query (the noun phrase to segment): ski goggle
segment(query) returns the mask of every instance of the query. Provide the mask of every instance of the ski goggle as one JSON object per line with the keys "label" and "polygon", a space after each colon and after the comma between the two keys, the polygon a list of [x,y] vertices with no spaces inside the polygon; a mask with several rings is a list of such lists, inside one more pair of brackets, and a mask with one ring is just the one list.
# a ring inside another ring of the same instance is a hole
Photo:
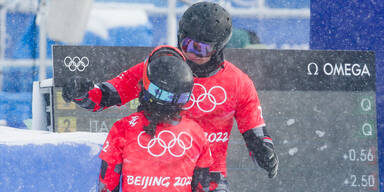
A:
{"label": "ski goggle", "polygon": [[172,93],[160,88],[154,84],[150,82],[148,86],[147,84],[147,87],[144,85],[146,92],[143,93],[146,94],[144,95],[149,94],[153,97],[163,102],[183,105],[188,102],[191,94],[190,92],[187,92],[179,94]]}
{"label": "ski goggle", "polygon": [[184,52],[189,53],[193,53],[198,56],[201,57],[208,57],[212,55],[215,51],[214,47],[214,43],[210,44],[211,43],[204,43],[196,41],[188,37],[187,37],[183,39],[181,43],[181,48]]}

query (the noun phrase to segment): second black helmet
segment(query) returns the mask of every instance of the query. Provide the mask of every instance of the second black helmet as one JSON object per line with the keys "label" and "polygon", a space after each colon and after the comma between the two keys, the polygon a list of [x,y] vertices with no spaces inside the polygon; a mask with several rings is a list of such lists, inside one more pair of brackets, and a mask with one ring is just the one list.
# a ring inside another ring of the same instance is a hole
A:
{"label": "second black helmet", "polygon": [[229,12],[228,12],[222,7],[218,4],[209,2],[200,2],[194,4],[185,11],[180,21],[179,20],[178,38],[179,44],[184,38],[188,37],[196,41],[210,43],[215,43],[216,52],[218,52],[227,44],[231,37],[232,33],[232,18]]}
{"label": "second black helmet", "polygon": [[146,61],[144,67],[143,82],[144,94],[150,101],[165,105],[169,104],[183,106],[189,99],[193,86],[193,75],[191,70],[189,66],[186,62],[180,51],[175,48],[168,46],[162,46],[155,49]]}

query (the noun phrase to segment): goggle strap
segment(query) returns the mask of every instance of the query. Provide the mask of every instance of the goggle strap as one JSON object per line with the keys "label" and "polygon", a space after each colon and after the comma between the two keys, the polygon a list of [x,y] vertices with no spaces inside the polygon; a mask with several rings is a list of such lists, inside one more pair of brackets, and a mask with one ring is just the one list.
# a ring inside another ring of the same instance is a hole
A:
{"label": "goggle strap", "polygon": [[148,64],[148,57],[147,57],[144,62],[144,66],[143,77],[143,85],[146,90],[148,90],[150,82],[148,76],[147,72]]}
{"label": "goggle strap", "polygon": [[[150,57],[156,53],[156,52],[163,51],[164,50],[160,50],[160,49],[164,49],[165,52],[166,51],[170,53],[174,56],[181,57],[185,62],[186,60],[186,59],[181,51],[177,48],[167,45],[162,45],[160,46],[159,46],[153,49],[154,50],[150,53],[149,57]],[[165,49],[163,48],[167,48]],[[178,54],[175,54],[176,53]]]}
{"label": "goggle strap", "polygon": [[154,58],[161,56],[173,56],[178,57],[178,58],[183,60],[184,58],[176,52],[173,51],[168,49],[162,49],[164,50],[160,50],[156,52],[155,53],[155,54],[150,57],[152,61],[153,57]]}

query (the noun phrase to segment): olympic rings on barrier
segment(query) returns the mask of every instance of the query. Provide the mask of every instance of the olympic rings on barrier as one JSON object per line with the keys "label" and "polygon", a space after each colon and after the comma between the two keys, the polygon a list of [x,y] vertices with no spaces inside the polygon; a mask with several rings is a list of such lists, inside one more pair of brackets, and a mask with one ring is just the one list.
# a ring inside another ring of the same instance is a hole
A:
{"label": "olympic rings on barrier", "polygon": [[[207,93],[207,89],[201,84],[197,83],[195,83],[194,86],[199,86],[203,88],[204,92],[196,98],[192,92],[190,100],[192,103],[191,105],[187,107],[183,107],[183,109],[187,110],[190,109],[196,104],[197,107],[203,112],[211,112],[215,109],[217,105],[219,105],[223,104],[227,100],[227,96],[226,92],[224,88],[220,86],[213,86],[212,89],[211,87]],[[212,91],[217,88],[223,91],[224,98],[223,101],[219,102],[218,103],[214,95],[211,94]],[[209,102],[213,104],[212,108],[208,109],[207,110],[202,108],[200,105],[200,103],[204,101],[207,97],[209,101]]]}
{"label": "olympic rings on barrier", "polygon": [[[142,131],[138,136],[138,145],[143,148],[147,149],[148,153],[155,157],[158,157],[164,155],[167,150],[172,156],[176,157],[180,157],[184,155],[186,151],[192,147],[193,137],[186,132],[180,132],[178,136],[176,138],[176,135],[172,132],[167,130],[163,130],[156,136],[158,137],[155,136],[145,145],[142,144],[141,137],[145,132],[146,131]],[[156,154],[151,151],[151,149],[157,142],[161,148],[162,146],[163,150],[158,154]],[[173,139],[172,139],[167,143],[163,140],[166,139],[161,137],[163,133],[167,133],[171,135]],[[184,151],[183,152],[179,154],[175,154],[172,150],[174,148],[180,148]],[[179,138],[183,135],[187,135],[188,139],[183,139]],[[189,143],[188,147],[185,145]],[[188,143],[183,143],[186,142]]]}
{"label": "olympic rings on barrier", "polygon": [[65,57],[63,61],[64,61],[64,65],[72,72],[77,70],[81,72],[85,70],[85,69],[89,64],[89,59],[86,57],[82,57],[81,59],[77,56],[76,56],[72,58],[68,56],[66,57]]}

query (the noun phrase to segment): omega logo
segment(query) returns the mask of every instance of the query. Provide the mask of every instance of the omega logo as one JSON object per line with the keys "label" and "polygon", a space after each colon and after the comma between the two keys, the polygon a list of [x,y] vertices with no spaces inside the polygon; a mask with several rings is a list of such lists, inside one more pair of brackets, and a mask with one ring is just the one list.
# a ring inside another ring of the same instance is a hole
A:
{"label": "omega logo", "polygon": [[366,64],[362,64],[354,63],[356,64],[346,63],[337,63],[333,64],[329,63],[325,63],[322,67],[322,68],[316,63],[312,62],[307,65],[307,75],[317,75],[322,71],[325,75],[330,76],[364,76],[366,75],[371,76],[370,72]]}

